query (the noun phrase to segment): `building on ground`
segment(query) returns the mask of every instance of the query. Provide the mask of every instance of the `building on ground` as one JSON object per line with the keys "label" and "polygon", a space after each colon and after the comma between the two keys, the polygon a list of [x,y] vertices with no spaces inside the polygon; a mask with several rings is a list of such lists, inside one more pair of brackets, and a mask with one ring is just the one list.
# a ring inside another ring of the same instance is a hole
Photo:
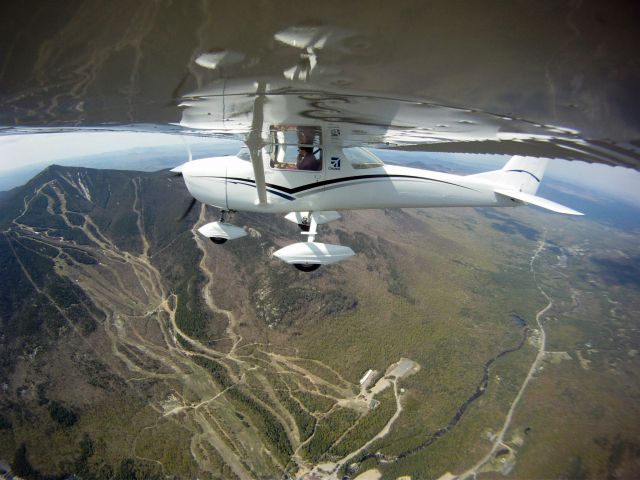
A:
{"label": "building on ground", "polygon": [[360,380],[360,384],[362,388],[368,388],[372,383],[377,373],[375,370],[369,369],[363,376]]}

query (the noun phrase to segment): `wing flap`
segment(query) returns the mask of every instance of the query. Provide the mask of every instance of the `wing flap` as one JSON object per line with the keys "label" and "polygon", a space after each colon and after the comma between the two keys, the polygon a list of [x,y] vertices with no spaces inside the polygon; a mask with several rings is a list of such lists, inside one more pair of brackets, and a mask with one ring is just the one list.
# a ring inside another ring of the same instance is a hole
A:
{"label": "wing flap", "polygon": [[582,213],[557,203],[534,195],[513,190],[497,189],[493,191],[499,195],[513,199],[559,213],[570,215],[584,215]]}

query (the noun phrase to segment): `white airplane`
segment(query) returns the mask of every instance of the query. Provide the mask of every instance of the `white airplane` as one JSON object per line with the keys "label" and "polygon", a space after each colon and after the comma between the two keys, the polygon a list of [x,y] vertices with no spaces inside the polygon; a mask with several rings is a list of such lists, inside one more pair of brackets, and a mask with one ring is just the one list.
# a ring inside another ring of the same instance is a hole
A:
{"label": "white airplane", "polygon": [[339,210],[444,207],[510,207],[531,204],[556,212],[571,215],[583,215],[574,210],[535,195],[542,179],[547,162],[544,158],[513,156],[500,170],[464,176],[385,164],[366,148],[345,145],[341,138],[340,127],[335,125],[297,126],[285,124],[269,126],[269,141],[247,135],[246,144],[237,155],[201,159],[188,162],[172,170],[181,174],[191,195],[200,202],[222,209],[221,220],[200,227],[199,232],[217,244],[240,238],[247,234],[243,228],[227,222],[225,213],[232,211],[241,211],[286,214],[287,219],[299,225],[307,241],[292,244],[273,252],[275,256],[303,271],[312,271],[323,265],[332,264],[353,256],[353,250],[347,246],[316,242],[317,226],[340,218]]}

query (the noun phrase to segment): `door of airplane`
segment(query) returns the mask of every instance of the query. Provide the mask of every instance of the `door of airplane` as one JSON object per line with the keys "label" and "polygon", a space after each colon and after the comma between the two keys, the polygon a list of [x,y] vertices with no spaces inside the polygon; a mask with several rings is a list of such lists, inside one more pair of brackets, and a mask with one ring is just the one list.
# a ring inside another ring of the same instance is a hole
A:
{"label": "door of airplane", "polygon": [[271,126],[271,141],[270,149],[265,157],[265,177],[269,193],[278,195],[280,191],[282,198],[295,197],[298,209],[301,203],[309,203],[308,208],[313,208],[312,201],[314,195],[320,191],[316,184],[325,178],[326,167],[323,156],[321,128],[306,126]]}

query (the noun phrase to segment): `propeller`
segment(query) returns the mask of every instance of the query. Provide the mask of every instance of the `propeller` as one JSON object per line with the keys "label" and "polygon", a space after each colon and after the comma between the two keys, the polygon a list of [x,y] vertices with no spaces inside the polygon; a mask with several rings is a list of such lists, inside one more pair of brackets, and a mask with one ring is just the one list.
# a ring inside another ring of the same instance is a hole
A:
{"label": "propeller", "polygon": [[[181,134],[179,137],[186,148],[188,153],[188,158],[186,163],[191,162],[193,159],[192,152],[189,144],[185,141],[183,136]],[[182,177],[182,166],[185,164],[182,164],[170,170],[170,172],[174,174],[173,176],[176,177]]]}
{"label": "propeller", "polygon": [[[196,203],[196,199],[192,198],[186,209],[183,212],[178,218],[177,221],[181,221],[187,217],[195,205]],[[184,144],[187,150],[188,154],[188,159],[186,163],[191,162],[193,159],[192,152],[189,144],[185,141],[183,136],[181,134],[180,139]],[[186,164],[182,164],[170,170],[171,174],[172,172],[175,177],[182,177],[182,167]]]}
{"label": "propeller", "polygon": [[196,203],[196,199],[194,198],[192,198],[189,204],[182,214],[178,219],[178,221],[180,221],[187,217],[195,205]]}

